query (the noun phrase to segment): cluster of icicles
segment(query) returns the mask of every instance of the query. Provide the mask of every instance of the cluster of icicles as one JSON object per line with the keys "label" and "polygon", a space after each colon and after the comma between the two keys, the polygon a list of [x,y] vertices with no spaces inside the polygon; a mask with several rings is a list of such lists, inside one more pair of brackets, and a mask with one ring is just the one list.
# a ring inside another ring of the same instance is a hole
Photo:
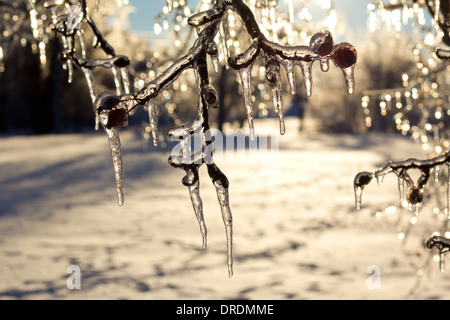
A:
{"label": "cluster of icicles", "polygon": [[[89,15],[85,0],[79,0],[79,5],[73,5],[70,1],[48,0],[44,7],[51,8],[54,29],[61,35],[63,49],[60,58],[68,72],[70,82],[72,75],[72,67],[76,66],[84,73],[89,89],[96,118],[96,129],[101,125],[107,134],[112,156],[119,206],[124,204],[123,187],[122,154],[119,133],[120,128],[127,126],[129,117],[141,106],[148,111],[149,119],[154,145],[158,145],[158,135],[157,98],[160,92],[167,88],[186,70],[193,68],[198,91],[197,115],[195,121],[172,129],[167,133],[172,137],[178,138],[181,146],[179,155],[173,155],[168,159],[171,166],[184,170],[186,174],[181,182],[187,187],[203,240],[203,248],[207,245],[206,234],[207,234],[199,188],[199,168],[204,164],[216,190],[217,196],[225,226],[227,241],[227,261],[229,277],[233,275],[232,240],[232,216],[229,203],[229,182],[226,177],[208,156],[213,152],[212,139],[209,132],[209,109],[218,107],[218,94],[210,82],[207,58],[208,56],[217,68],[219,51],[216,39],[223,28],[228,10],[233,10],[240,16],[247,32],[253,41],[249,48],[240,55],[228,57],[227,64],[239,73],[248,120],[250,136],[252,139],[256,136],[253,123],[253,107],[251,85],[251,68],[257,59],[263,59],[266,69],[266,79],[272,93],[275,110],[279,117],[280,133],[285,134],[283,110],[283,95],[281,81],[281,68],[285,68],[292,93],[295,93],[295,67],[299,65],[308,97],[312,92],[312,69],[314,61],[319,61],[322,72],[328,71],[330,59],[337,67],[342,68],[348,93],[352,94],[354,90],[354,70],[357,59],[356,49],[347,42],[334,44],[331,32],[321,31],[312,36],[309,45],[285,46],[269,41],[260,30],[252,12],[242,0],[216,0],[210,9],[193,15],[188,20],[188,24],[195,28],[198,37],[186,54],[175,61],[163,72],[138,91],[130,92],[128,74],[129,58],[117,54],[104,38]],[[97,94],[93,71],[98,67],[111,69],[115,80],[116,92],[108,91]],[[91,60],[86,57],[83,25],[87,25],[95,37],[93,47],[102,49],[108,58]],[[202,151],[191,155],[188,144],[189,138],[195,132],[200,133],[202,144]],[[169,11],[173,9],[174,1],[166,0]],[[75,43],[77,39],[82,52],[77,54]]]}
{"label": "cluster of icicles", "polygon": [[[450,207],[450,151],[434,158],[424,160],[410,159],[398,162],[390,162],[383,167],[373,172],[362,171],[355,176],[354,183],[355,204],[358,211],[361,207],[362,201],[362,194],[365,187],[374,179],[381,184],[385,176],[390,173],[394,173],[398,179],[398,186],[400,202],[401,206],[406,207],[417,216],[422,215],[422,206],[427,183],[433,174],[435,182],[439,182],[441,169],[443,167],[447,167],[447,206],[446,213],[448,218]],[[441,271],[444,271],[444,255],[450,248],[450,240],[442,236],[432,235],[425,245],[430,249],[435,247],[439,250],[440,264]],[[415,182],[407,171],[416,169],[420,171],[420,175]]]}

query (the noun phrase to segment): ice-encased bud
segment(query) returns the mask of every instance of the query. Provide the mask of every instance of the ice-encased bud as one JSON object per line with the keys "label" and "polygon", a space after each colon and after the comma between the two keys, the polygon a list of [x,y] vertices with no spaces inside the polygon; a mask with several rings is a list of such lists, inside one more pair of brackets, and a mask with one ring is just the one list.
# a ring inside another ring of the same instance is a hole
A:
{"label": "ice-encased bud", "polygon": [[414,205],[415,204],[421,203],[423,200],[423,190],[416,187],[411,187],[413,188],[409,188],[407,196],[407,200],[409,203]]}
{"label": "ice-encased bud", "polygon": [[128,125],[128,114],[125,108],[120,107],[120,102],[119,98],[116,93],[109,91],[104,91],[99,95],[95,101],[93,106],[95,110],[96,114],[100,115],[100,120],[103,125],[108,129],[115,128],[119,128]]}
{"label": "ice-encased bud", "polygon": [[116,93],[111,91],[104,91],[98,95],[94,103],[94,110],[96,113],[100,113],[105,110],[111,110],[115,108],[119,105],[120,101]]}
{"label": "ice-encased bud", "polygon": [[202,93],[205,100],[210,107],[217,108],[219,99],[218,98],[218,94],[216,90],[211,86],[207,86],[202,88]]}
{"label": "ice-encased bud", "polygon": [[327,30],[323,30],[325,31],[320,31],[316,33],[311,37],[310,42],[310,46],[313,52],[319,55],[320,56],[324,56],[328,55],[332,52],[333,48],[333,39],[331,33]]}
{"label": "ice-encased bud", "polygon": [[113,63],[115,67],[123,68],[128,67],[130,64],[130,59],[126,56],[120,55],[122,56],[117,56]]}
{"label": "ice-encased bud", "polygon": [[355,176],[354,183],[355,187],[359,187],[363,188],[370,183],[373,177],[373,173],[364,171],[363,171],[359,173]]}
{"label": "ice-encased bud", "polygon": [[355,176],[354,181],[355,204],[358,211],[361,207],[362,199],[362,192],[365,186],[369,184],[373,177],[373,173],[362,171]]}
{"label": "ice-encased bud", "polygon": [[76,5],[72,5],[67,8],[68,15],[67,18],[67,25],[68,29],[72,30],[80,28],[80,24],[83,18],[83,14],[80,7]]}
{"label": "ice-encased bud", "polygon": [[331,54],[335,63],[338,67],[343,69],[351,67],[355,65],[357,61],[357,52],[353,45],[349,43],[345,42],[341,42],[341,43],[336,44],[333,49]]}

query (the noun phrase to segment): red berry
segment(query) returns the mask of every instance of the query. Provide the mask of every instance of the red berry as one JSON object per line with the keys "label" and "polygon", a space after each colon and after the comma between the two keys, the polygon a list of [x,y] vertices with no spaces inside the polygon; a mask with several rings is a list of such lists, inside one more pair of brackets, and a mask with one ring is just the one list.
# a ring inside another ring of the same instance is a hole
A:
{"label": "red berry", "polygon": [[343,68],[348,68],[352,66],[356,63],[357,59],[357,54],[356,50],[351,44],[344,42],[335,45],[332,54],[335,63],[338,67]]}
{"label": "red berry", "polygon": [[330,54],[332,52],[333,46],[333,39],[331,34],[329,31],[325,30],[326,31],[321,31],[316,33],[311,37],[310,41],[310,45],[312,48],[313,52],[321,56],[325,56]]}

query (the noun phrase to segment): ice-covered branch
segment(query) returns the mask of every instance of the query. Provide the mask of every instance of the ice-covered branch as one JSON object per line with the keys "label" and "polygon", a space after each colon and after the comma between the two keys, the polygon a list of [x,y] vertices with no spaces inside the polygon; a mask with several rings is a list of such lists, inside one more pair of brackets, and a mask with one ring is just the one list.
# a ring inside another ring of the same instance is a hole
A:
{"label": "ice-covered branch", "polygon": [[[228,273],[231,278],[233,271],[232,246],[232,216],[229,203],[229,181],[222,171],[217,167],[212,158],[213,148],[210,130],[209,109],[218,106],[218,94],[210,82],[207,60],[208,55],[217,65],[218,47],[214,40],[219,31],[223,29],[222,25],[229,10],[235,11],[242,20],[246,30],[253,42],[243,54],[229,58],[227,62],[230,67],[238,71],[242,84],[250,131],[250,135],[254,137],[252,96],[251,87],[251,67],[259,57],[265,58],[266,78],[272,91],[275,109],[280,119],[280,131],[283,135],[285,131],[282,109],[282,98],[280,65],[286,69],[292,92],[295,92],[294,66],[298,65],[302,68],[307,95],[311,94],[312,81],[311,72],[313,61],[320,61],[322,71],[327,71],[329,67],[328,61],[332,60],[344,72],[348,93],[352,95],[354,88],[354,78],[353,73],[357,57],[356,49],[349,43],[341,43],[334,45],[331,33],[327,31],[316,33],[311,39],[309,46],[285,46],[268,40],[262,33],[250,8],[241,0],[216,0],[211,9],[192,15],[188,20],[188,24],[195,28],[198,37],[186,54],[175,61],[164,71],[146,84],[143,88],[136,92],[123,94],[117,94],[110,92],[99,95],[94,103],[95,111],[106,131],[110,140],[113,157],[119,158],[115,146],[120,145],[118,138],[118,130],[127,123],[128,117],[132,115],[140,105],[148,110],[154,145],[158,145],[156,100],[161,92],[168,87],[182,74],[189,69],[193,69],[196,77],[198,95],[197,114],[195,121],[169,130],[169,135],[173,140],[178,139],[180,146],[179,154],[172,155],[169,159],[169,164],[186,172],[181,182],[187,187],[203,240],[203,247],[207,246],[207,231],[204,219],[202,202],[200,194],[199,168],[205,163],[210,179],[215,187],[225,227],[227,240],[227,255]],[[87,61],[72,54],[72,58],[78,66],[90,69],[98,65],[106,67],[122,62],[113,54],[114,59]],[[191,154],[189,146],[189,138],[196,133],[201,136],[201,149]],[[120,198],[119,202],[123,202],[121,174],[121,161],[117,161],[120,166],[115,165],[117,187]],[[174,2],[166,0],[168,11],[172,10]],[[90,24],[95,35],[96,29]]]}
{"label": "ice-covered branch", "polygon": [[[401,203],[405,200],[411,205],[422,204],[424,188],[430,177],[430,172],[432,169],[437,170],[443,165],[450,167],[450,152],[449,152],[433,158],[424,160],[410,159],[398,162],[390,162],[383,167],[373,172],[362,171],[355,176],[354,181],[355,202],[357,210],[361,208],[362,194],[363,189],[375,178],[380,185],[382,183],[384,176],[390,173],[396,174],[398,179]],[[417,181],[415,183],[407,171],[411,169],[418,169],[421,173]],[[448,197],[447,212],[450,208],[450,190],[448,190]],[[405,182],[407,187],[407,192],[406,195],[404,186]]]}
{"label": "ice-covered branch", "polygon": [[447,253],[450,249],[450,239],[440,236],[433,235],[430,239],[427,240],[426,245],[428,249],[436,248],[439,252],[439,256],[440,268],[441,271],[444,271],[445,267],[445,253]]}
{"label": "ice-covered branch", "polygon": [[443,60],[449,60],[450,58],[450,50],[446,49],[437,48],[435,52],[436,52],[437,57]]}
{"label": "ice-covered branch", "polygon": [[[234,11],[244,24],[245,30],[252,42],[248,49],[241,54],[229,57],[226,62],[230,67],[238,72],[241,81],[251,137],[255,137],[253,121],[253,108],[251,82],[251,68],[258,59],[262,59],[266,70],[266,79],[272,93],[275,111],[279,118],[281,135],[285,132],[283,109],[283,96],[280,71],[282,67],[286,70],[291,92],[295,93],[295,67],[300,66],[302,73],[307,96],[312,94],[312,69],[314,61],[319,61],[322,72],[329,71],[329,60],[343,70],[348,93],[352,94],[354,90],[354,70],[357,58],[356,49],[350,44],[345,42],[334,44],[330,31],[320,31],[313,35],[308,45],[283,45],[267,39],[261,30],[250,8],[241,0],[215,0],[209,9],[192,15],[186,22],[196,30],[197,37],[193,45],[167,68],[137,91],[131,92],[128,69],[131,60],[123,55],[118,55],[113,47],[105,38],[89,14],[86,0],[46,0],[40,8],[48,9],[51,17],[51,25],[61,40],[63,48],[59,56],[64,68],[68,71],[68,81],[72,81],[73,67],[80,69],[83,73],[87,82],[96,120],[96,128],[102,125],[107,135],[112,157],[119,205],[124,203],[123,188],[122,155],[119,133],[120,129],[128,125],[129,117],[133,116],[138,107],[147,108],[154,145],[158,144],[158,124],[157,97],[188,69],[194,69],[198,93],[197,112],[195,120],[191,123],[176,127],[169,131],[169,136],[178,138],[180,142],[180,153],[169,158],[169,164],[186,172],[181,182],[188,188],[190,197],[202,236],[203,246],[207,246],[207,232],[203,214],[203,206],[200,194],[199,169],[204,163],[215,189],[225,227],[227,242],[227,263],[229,276],[233,275],[232,243],[233,239],[232,216],[229,201],[229,182],[226,176],[215,164],[212,156],[214,151],[210,129],[210,109],[220,107],[218,95],[210,80],[210,72],[207,61],[209,56],[217,71],[219,48],[214,39],[221,38],[224,52],[228,52],[224,35],[229,11]],[[98,94],[95,83],[94,71],[97,67],[110,69],[114,77],[115,91],[106,91]],[[107,57],[93,59],[89,57],[84,38],[86,29],[94,36],[93,47],[101,50]],[[189,152],[188,139],[198,133],[201,138],[201,149],[192,154]],[[167,11],[171,12],[177,4],[171,0],[166,0]],[[30,15],[34,22],[36,13],[35,2],[29,1],[33,6]],[[35,28],[36,40],[41,36]],[[8,5],[8,3],[0,0],[0,5]],[[37,23],[32,23],[33,29]]]}

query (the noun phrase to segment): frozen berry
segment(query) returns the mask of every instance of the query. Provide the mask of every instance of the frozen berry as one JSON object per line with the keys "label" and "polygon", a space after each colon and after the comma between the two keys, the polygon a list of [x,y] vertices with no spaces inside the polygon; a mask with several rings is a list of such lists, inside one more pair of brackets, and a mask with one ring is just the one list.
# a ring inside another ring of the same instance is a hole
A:
{"label": "frozen berry", "polygon": [[118,109],[116,109],[109,111],[107,121],[105,127],[109,129],[114,128],[119,128],[127,125],[128,121],[128,116],[126,110],[122,108]]}
{"label": "frozen berry", "polygon": [[357,59],[357,54],[356,50],[351,44],[344,42],[335,45],[332,54],[335,63],[338,67],[343,68],[348,68],[352,66],[356,63]]}
{"label": "frozen berry", "polygon": [[414,188],[410,188],[407,195],[407,199],[409,203],[415,205],[413,204],[421,203],[423,199],[423,193],[419,188],[413,187]]}
{"label": "frozen berry", "polygon": [[310,41],[310,45],[314,53],[318,54],[320,56],[324,56],[328,55],[332,52],[333,46],[333,39],[331,34],[329,31],[325,30],[326,31],[321,31],[316,33],[311,37]]}
{"label": "frozen berry", "polygon": [[107,110],[111,110],[117,107],[118,107],[120,101],[116,93],[111,91],[105,91],[101,93],[100,93],[96,99],[94,103],[94,108],[99,115],[102,111]]}

